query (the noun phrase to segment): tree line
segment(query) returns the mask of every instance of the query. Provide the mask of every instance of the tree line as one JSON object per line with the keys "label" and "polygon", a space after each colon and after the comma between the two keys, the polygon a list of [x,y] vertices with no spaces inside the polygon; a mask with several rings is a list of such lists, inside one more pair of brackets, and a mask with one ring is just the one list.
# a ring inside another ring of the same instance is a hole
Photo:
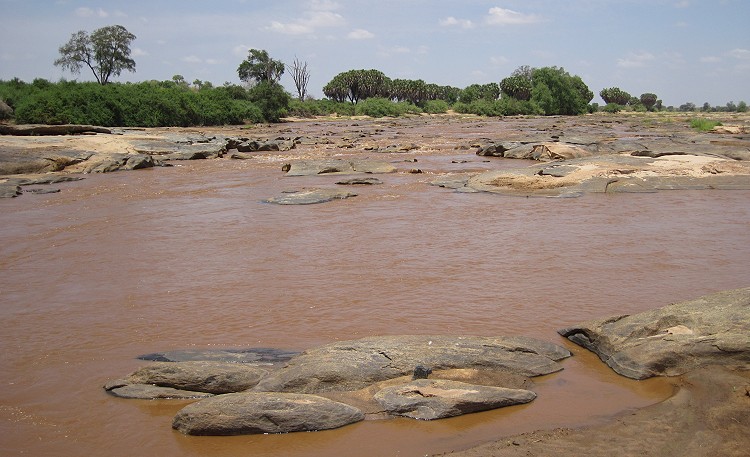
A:
{"label": "tree line", "polygon": [[[603,108],[592,102],[594,94],[579,76],[570,74],[561,67],[534,68],[523,65],[498,83],[474,84],[461,88],[407,79],[392,79],[377,69],[349,70],[336,75],[322,88],[326,99],[316,100],[308,95],[310,73],[306,63],[296,58],[290,66],[271,57],[266,50],[251,49],[236,70],[244,86],[227,83],[216,88],[209,82],[196,80],[190,85],[182,75],[175,75],[171,80],[136,83],[112,83],[111,79],[124,71],[135,72],[137,63],[131,58],[130,44],[137,38],[120,25],[99,28],[90,34],[85,31],[76,32],[59,50],[60,57],[53,64],[76,74],[87,68],[94,76],[97,83],[80,83],[73,81],[54,83],[41,79],[28,83],[16,79],[0,82],[0,120],[14,117],[17,123],[79,123],[112,126],[171,126],[238,124],[245,122],[276,122],[286,115],[310,116],[336,113],[346,115],[363,114],[378,117],[422,113],[444,113],[451,109],[457,112],[491,116],[520,115],[576,115],[598,111],[617,112],[623,110],[646,111],[675,110],[664,106],[655,93],[645,93],[636,97],[616,87],[602,89],[599,94],[606,104]],[[744,101],[736,105],[732,101],[724,107],[711,107],[707,102],[700,111],[748,111]],[[298,96],[294,99],[278,82],[288,68]],[[679,106],[680,111],[698,110],[693,103]]]}

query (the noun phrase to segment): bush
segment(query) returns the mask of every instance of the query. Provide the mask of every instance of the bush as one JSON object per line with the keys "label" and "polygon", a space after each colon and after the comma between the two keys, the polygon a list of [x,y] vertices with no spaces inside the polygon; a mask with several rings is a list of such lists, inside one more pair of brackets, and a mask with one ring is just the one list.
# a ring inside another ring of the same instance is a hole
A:
{"label": "bush", "polygon": [[699,131],[704,132],[711,131],[713,128],[722,124],[721,122],[703,118],[695,118],[690,120],[690,127]]}
{"label": "bush", "polygon": [[429,100],[424,103],[423,112],[431,114],[439,114],[446,113],[450,109],[450,105],[446,101],[442,100]]}
{"label": "bush", "polygon": [[298,99],[293,99],[290,103],[288,115],[299,117],[305,117],[324,116],[336,114],[349,116],[354,115],[355,107],[352,103],[338,102],[328,99],[316,100],[308,99],[301,101]]}
{"label": "bush", "polygon": [[420,108],[408,102],[393,102],[390,100],[382,98],[368,98],[359,102],[355,107],[355,115],[365,115],[373,117],[395,117],[402,116],[406,114],[418,114],[422,112]]}
{"label": "bush", "polygon": [[607,103],[603,109],[604,112],[613,114],[616,113],[620,112],[624,107],[623,106],[616,103]]}
{"label": "bush", "polygon": [[239,86],[208,88],[197,91],[169,82],[152,81],[134,84],[110,84],[103,86],[96,83],[78,83],[74,81],[46,84],[38,83],[8,88],[9,83],[0,83],[0,91],[16,91],[16,122],[21,123],[61,124],[66,123],[111,126],[146,127],[241,124],[246,121],[261,122],[265,119],[259,108],[247,100],[247,92]]}
{"label": "bush", "polygon": [[277,122],[288,113],[291,97],[280,84],[264,81],[254,86],[249,92],[249,99],[259,108],[264,118],[268,122]]}

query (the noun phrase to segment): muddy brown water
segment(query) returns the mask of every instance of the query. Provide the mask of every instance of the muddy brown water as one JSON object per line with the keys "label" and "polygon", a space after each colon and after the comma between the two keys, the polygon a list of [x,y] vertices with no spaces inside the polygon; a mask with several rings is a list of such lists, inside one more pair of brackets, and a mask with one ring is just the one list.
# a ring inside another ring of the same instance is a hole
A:
{"label": "muddy brown water", "polygon": [[[488,166],[470,153],[455,153],[421,157],[419,164],[398,164],[402,171],[418,166],[429,173],[382,175],[383,185],[356,188],[357,197],[321,205],[277,206],[260,202],[283,191],[308,186],[333,186],[337,177],[283,178],[279,162],[214,160],[185,163],[175,167],[92,176],[83,181],[59,185],[63,192],[0,201],[0,361],[0,455],[109,456],[255,456],[416,456],[462,449],[511,434],[537,429],[592,424],[666,398],[673,390],[666,380],[631,381],[615,375],[590,354],[565,342],[554,330],[588,319],[641,311],[716,291],[750,284],[750,191],[679,191],[650,194],[589,195],[576,199],[517,198],[486,194],[464,194],[426,185],[437,173]],[[100,386],[107,380],[125,375],[145,362],[134,359],[139,354],[175,349],[273,347],[298,350],[338,340],[389,334],[529,335],[568,346],[576,355],[562,363],[566,370],[534,381],[538,399],[527,405],[433,422],[408,420],[368,421],[333,431],[238,437],[186,437],[170,429],[171,418],[186,402],[121,400],[107,395]],[[495,159],[491,167],[519,166],[519,162]],[[384,156],[397,162],[405,156]]]}

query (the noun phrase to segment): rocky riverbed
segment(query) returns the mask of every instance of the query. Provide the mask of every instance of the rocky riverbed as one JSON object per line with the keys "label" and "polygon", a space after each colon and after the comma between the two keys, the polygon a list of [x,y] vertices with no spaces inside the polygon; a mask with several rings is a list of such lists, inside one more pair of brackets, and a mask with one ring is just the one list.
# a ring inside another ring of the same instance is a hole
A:
{"label": "rocky riverbed", "polygon": [[[590,193],[651,193],[675,189],[748,189],[748,118],[739,116],[723,118],[724,129],[701,134],[690,129],[685,116],[641,115],[489,119],[453,116],[417,117],[405,119],[333,119],[299,120],[277,125],[196,129],[79,129],[49,135],[32,127],[23,130],[34,135],[0,135],[0,187],[5,197],[22,196],[16,203],[34,205],[38,193],[68,191],[69,182],[87,178],[93,173],[149,173],[148,168],[179,166],[190,160],[259,164],[263,172],[289,183],[282,192],[269,191],[262,201],[281,205],[324,203],[320,208],[333,208],[366,198],[373,189],[389,188],[395,178],[425,187],[431,195],[481,192],[492,199],[505,196],[576,197]],[[185,433],[206,434],[263,433],[336,427],[362,419],[400,417],[434,419],[506,405],[508,401],[535,404],[546,400],[534,392],[535,376],[546,373],[554,378],[557,360],[534,361],[535,371],[504,357],[489,360],[477,347],[526,358],[541,351],[515,340],[511,347],[502,337],[475,345],[467,361],[450,364],[414,351],[415,346],[437,349],[456,336],[406,337],[377,340],[366,338],[310,348],[300,354],[264,348],[204,352],[171,350],[143,357],[151,362],[132,372],[112,373],[105,390],[125,398],[155,398],[150,402],[192,402],[186,411],[162,421]],[[594,321],[559,323],[560,335],[550,334],[543,339],[563,343],[562,336],[593,351],[618,373],[634,378],[667,377],[678,391],[669,401],[617,417],[612,424],[579,430],[561,429],[511,437],[471,451],[466,455],[542,455],[584,450],[590,455],[611,455],[613,447],[640,455],[705,455],[705,447],[720,455],[741,455],[747,447],[748,395],[747,289],[741,289],[632,315],[590,316]],[[299,407],[311,404],[332,412],[329,425],[273,416],[256,417],[267,424],[287,424],[285,428],[251,428],[243,419],[260,409],[303,412]],[[235,402],[240,429],[195,422],[214,408],[225,410],[222,397],[243,396]],[[345,360],[354,360],[355,374],[341,375]],[[468,401],[447,404],[459,391],[469,396]],[[492,398],[479,402],[473,397],[482,390]],[[389,196],[379,189],[383,205]],[[260,205],[286,212],[290,208]],[[131,405],[143,403],[107,398]]]}

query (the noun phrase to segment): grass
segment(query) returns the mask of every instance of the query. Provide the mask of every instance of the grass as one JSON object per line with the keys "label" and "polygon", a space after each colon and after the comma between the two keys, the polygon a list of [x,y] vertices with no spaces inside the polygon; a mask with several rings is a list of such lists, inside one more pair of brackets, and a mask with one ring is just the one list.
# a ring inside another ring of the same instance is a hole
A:
{"label": "grass", "polygon": [[711,131],[714,127],[722,125],[721,122],[708,119],[704,118],[695,118],[690,120],[690,124],[691,128],[695,129],[701,132],[706,132]]}

